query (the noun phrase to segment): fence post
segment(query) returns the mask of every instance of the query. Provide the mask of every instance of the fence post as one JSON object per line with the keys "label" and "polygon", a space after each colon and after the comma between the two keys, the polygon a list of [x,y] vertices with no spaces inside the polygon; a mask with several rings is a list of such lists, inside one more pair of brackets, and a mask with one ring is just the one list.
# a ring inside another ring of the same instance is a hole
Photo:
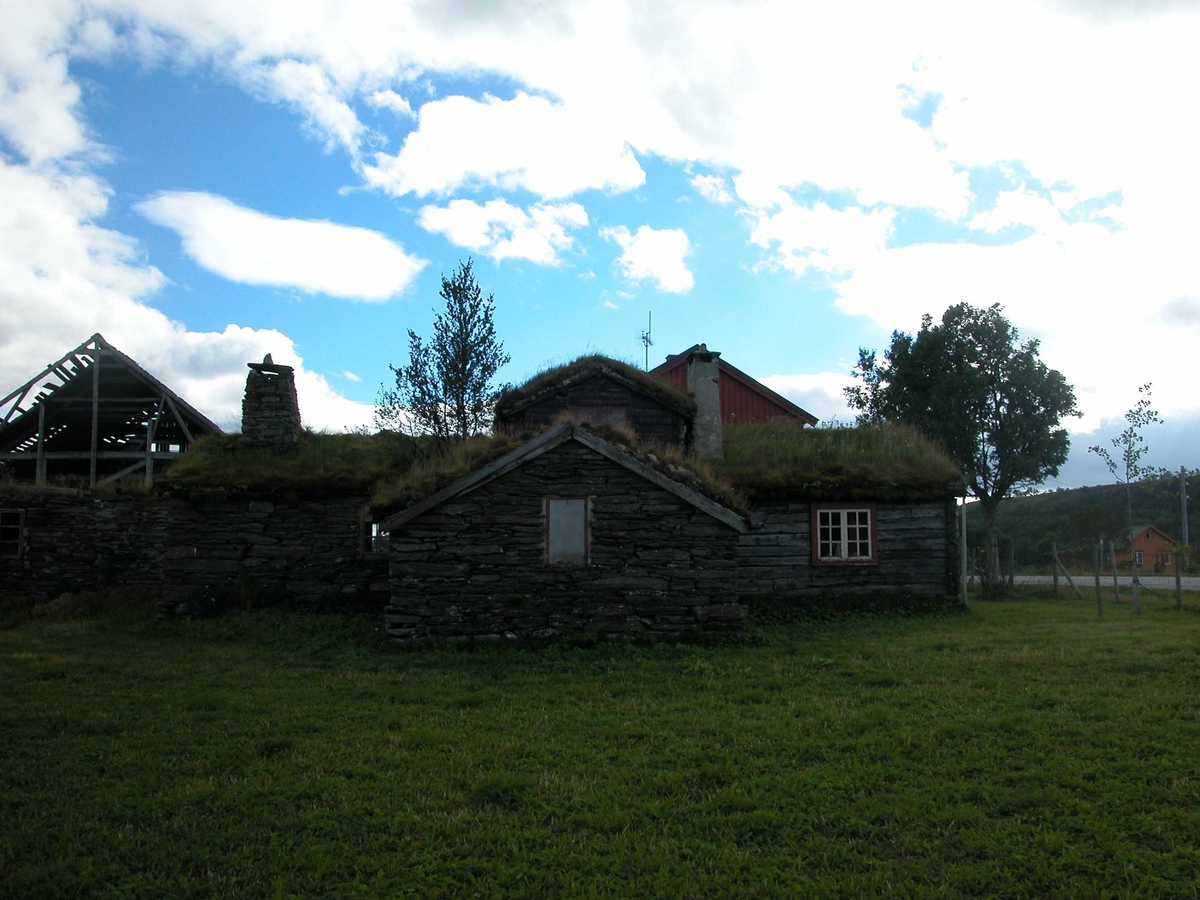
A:
{"label": "fence post", "polygon": [[1101,580],[1101,572],[1104,540],[1100,539],[1097,545],[1093,548],[1095,593],[1096,599],[1098,616],[1103,616]]}
{"label": "fence post", "polygon": [[1058,559],[1057,555],[1056,544],[1052,542],[1052,556],[1051,561],[1053,585],[1053,593],[1056,600],[1059,596]]}

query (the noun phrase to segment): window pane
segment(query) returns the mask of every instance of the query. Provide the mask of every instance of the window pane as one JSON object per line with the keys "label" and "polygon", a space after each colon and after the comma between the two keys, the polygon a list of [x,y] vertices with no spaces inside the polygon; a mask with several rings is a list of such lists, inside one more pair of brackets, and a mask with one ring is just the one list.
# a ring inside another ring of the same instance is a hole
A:
{"label": "window pane", "polygon": [[587,564],[586,532],[587,522],[587,499],[548,499],[547,504],[547,562],[554,564]]}
{"label": "window pane", "polygon": [[840,511],[820,510],[818,514],[818,557],[822,559],[842,559],[842,515]]}

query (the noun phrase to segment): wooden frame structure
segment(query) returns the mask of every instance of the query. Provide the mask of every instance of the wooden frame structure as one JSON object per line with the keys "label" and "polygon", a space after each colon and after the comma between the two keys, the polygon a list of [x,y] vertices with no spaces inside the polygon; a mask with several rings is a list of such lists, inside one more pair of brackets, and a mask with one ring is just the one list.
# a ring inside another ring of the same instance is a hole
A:
{"label": "wooden frame structure", "polygon": [[219,427],[97,333],[0,401],[0,461],[36,484],[45,484],[50,474],[85,477],[91,489],[142,470],[146,485],[153,481],[155,463],[179,458],[197,436],[222,433]]}

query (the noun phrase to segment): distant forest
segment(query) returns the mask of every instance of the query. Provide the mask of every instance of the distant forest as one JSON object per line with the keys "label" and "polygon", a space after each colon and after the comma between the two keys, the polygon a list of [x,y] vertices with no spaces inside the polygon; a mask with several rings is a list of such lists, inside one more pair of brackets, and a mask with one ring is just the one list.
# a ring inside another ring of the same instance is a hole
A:
{"label": "distant forest", "polygon": [[[1006,567],[1011,545],[1016,568],[1047,568],[1052,544],[1057,544],[1060,556],[1080,567],[1091,569],[1092,549],[1101,538],[1127,544],[1129,538],[1123,536],[1125,528],[1125,488],[1121,483],[1055,491],[1003,500],[998,507],[1002,565]],[[1182,539],[1179,472],[1161,471],[1132,485],[1132,516],[1134,525],[1153,524],[1178,541]],[[1200,538],[1200,469],[1187,471],[1189,543],[1195,548]],[[968,505],[968,546],[973,549],[983,542],[983,522],[976,503]],[[1197,569],[1194,552],[1190,568]]]}

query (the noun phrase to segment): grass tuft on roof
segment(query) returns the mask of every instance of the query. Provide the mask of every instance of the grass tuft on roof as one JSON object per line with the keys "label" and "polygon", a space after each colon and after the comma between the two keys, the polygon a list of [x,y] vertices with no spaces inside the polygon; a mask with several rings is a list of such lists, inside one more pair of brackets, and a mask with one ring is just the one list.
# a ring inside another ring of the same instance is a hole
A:
{"label": "grass tuft on roof", "polygon": [[689,414],[694,414],[696,407],[694,399],[686,393],[629,363],[598,354],[590,354],[581,356],[567,363],[548,367],[535,374],[522,385],[508,389],[498,400],[495,412],[497,418],[502,419],[513,413],[516,406],[565,380],[588,371],[604,368],[635,384],[644,393],[660,402],[680,409]]}
{"label": "grass tuft on roof", "polygon": [[374,435],[303,432],[294,453],[273,453],[239,446],[240,435],[212,435],[198,438],[181,459],[171,464],[160,480],[167,483],[200,487],[244,487],[265,489],[354,490],[367,491],[382,478],[398,470],[409,469],[421,449],[418,443],[404,435],[385,431]]}
{"label": "grass tuft on roof", "polygon": [[794,498],[813,499],[829,498],[898,500],[948,495],[957,491],[963,483],[963,474],[936,444],[909,426],[806,428],[784,423],[756,425],[726,425],[724,433],[724,459],[712,464],[717,475],[727,479],[751,500]]}

